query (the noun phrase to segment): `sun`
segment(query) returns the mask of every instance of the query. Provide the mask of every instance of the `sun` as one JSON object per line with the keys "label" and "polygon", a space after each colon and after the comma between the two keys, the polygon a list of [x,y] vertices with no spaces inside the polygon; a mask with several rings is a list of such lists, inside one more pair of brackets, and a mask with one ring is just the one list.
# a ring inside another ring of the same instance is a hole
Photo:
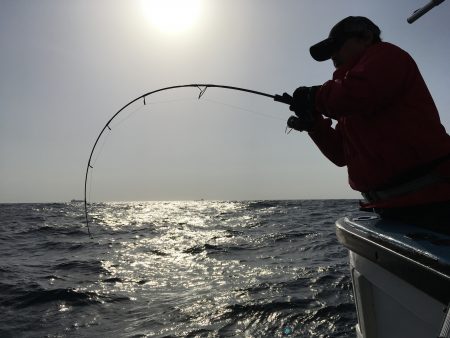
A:
{"label": "sun", "polygon": [[178,33],[186,31],[194,25],[200,16],[201,10],[201,0],[142,0],[142,4],[144,15],[156,28],[165,33]]}

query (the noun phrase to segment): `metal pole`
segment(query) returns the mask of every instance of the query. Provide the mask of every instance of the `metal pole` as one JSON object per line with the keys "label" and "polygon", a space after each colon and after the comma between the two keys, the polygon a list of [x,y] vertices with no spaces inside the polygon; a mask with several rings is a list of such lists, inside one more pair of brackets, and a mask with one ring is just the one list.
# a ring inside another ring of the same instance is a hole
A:
{"label": "metal pole", "polygon": [[440,4],[446,0],[432,0],[423,7],[416,10],[407,20],[407,22],[411,24],[412,23],[432,9]]}

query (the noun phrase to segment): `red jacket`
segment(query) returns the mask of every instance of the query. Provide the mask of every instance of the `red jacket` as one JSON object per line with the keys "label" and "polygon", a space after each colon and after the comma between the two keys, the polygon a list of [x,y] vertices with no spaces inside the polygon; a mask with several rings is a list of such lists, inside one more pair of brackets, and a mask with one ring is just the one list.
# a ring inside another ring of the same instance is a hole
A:
{"label": "red jacket", "polygon": [[[350,186],[354,189],[363,192],[380,189],[390,183],[392,179],[411,169],[450,154],[450,139],[440,121],[437,109],[416,64],[409,54],[398,47],[386,42],[381,42],[370,46],[353,64],[336,69],[332,79],[321,86],[316,95],[316,108],[319,113],[338,121],[334,129],[331,120],[319,114],[317,125],[310,136],[326,157],[339,166],[347,166]],[[403,206],[450,200],[450,183],[440,183],[439,186],[428,187],[418,192],[371,204],[370,207],[384,207]],[[450,178],[450,164],[442,164],[439,171]]]}

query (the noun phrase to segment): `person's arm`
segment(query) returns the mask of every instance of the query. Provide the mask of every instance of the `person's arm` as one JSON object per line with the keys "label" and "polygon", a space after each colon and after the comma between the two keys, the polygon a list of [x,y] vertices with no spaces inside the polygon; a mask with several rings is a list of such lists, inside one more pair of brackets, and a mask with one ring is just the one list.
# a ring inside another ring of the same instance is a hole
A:
{"label": "person's arm", "polygon": [[311,138],[323,154],[332,162],[336,165],[340,167],[345,166],[346,162],[344,153],[344,149],[341,135],[339,131],[339,124],[336,125],[336,129],[332,128],[332,123],[331,119],[325,118],[318,114],[317,118],[315,122],[313,130],[308,133]]}
{"label": "person's arm", "polygon": [[412,68],[415,64],[411,57],[407,53],[395,46],[388,44],[379,45],[375,45],[369,49],[355,65],[350,70],[346,71],[344,76],[340,76],[323,84],[316,94],[316,108],[324,115],[334,118],[356,114],[375,113],[383,109],[383,107],[392,104],[398,96],[403,94],[408,77]]}

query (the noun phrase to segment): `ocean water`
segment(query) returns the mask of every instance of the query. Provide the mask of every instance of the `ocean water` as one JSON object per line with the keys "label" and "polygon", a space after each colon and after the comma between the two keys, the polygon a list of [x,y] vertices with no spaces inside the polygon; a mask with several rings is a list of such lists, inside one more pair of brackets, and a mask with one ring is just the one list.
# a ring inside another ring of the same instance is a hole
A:
{"label": "ocean water", "polygon": [[0,204],[0,337],[342,337],[355,337],[356,316],[348,265],[348,252],[337,242],[334,226],[335,220],[357,210],[357,202],[353,200],[300,200],[296,201],[196,201],[99,203],[90,205],[92,239],[88,237],[84,221],[84,203],[36,204]]}

